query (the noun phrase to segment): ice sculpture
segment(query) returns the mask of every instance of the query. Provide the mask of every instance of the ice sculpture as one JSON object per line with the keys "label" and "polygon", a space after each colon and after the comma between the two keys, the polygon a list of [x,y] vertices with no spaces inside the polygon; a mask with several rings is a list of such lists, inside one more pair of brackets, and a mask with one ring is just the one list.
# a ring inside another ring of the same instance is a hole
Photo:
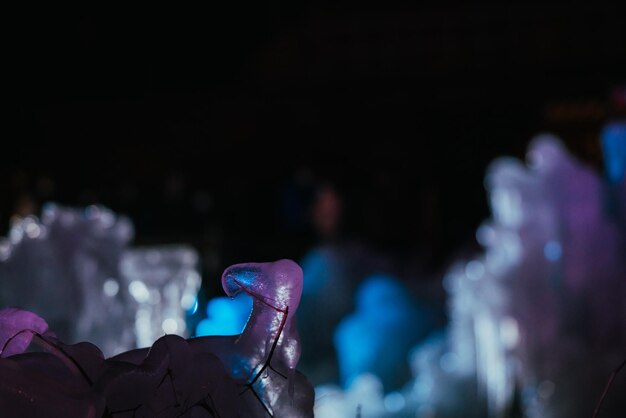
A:
{"label": "ice sculpture", "polygon": [[361,245],[355,244],[345,244],[343,245],[330,245],[314,248],[306,254],[301,263],[304,271],[304,285],[301,306],[298,316],[298,321],[304,329],[310,330],[303,338],[303,345],[307,348],[303,354],[301,367],[313,383],[319,384],[338,381],[339,373],[335,348],[333,343],[334,333],[338,323],[354,309],[353,296],[360,283],[368,276],[380,272],[395,274],[394,266],[390,260]]}
{"label": "ice sculpture", "polygon": [[40,220],[33,216],[15,220],[10,229],[9,238],[0,243],[0,306],[10,304],[34,311],[47,318],[52,327],[59,336],[67,341],[90,340],[98,344],[105,353],[111,354],[134,348],[134,335],[127,307],[130,301],[126,288],[121,284],[118,266],[121,254],[133,236],[133,226],[127,218],[115,215],[109,210],[100,206],[91,206],[83,210],[49,204],[44,207]]}
{"label": "ice sculpture", "polygon": [[189,336],[185,319],[185,311],[191,308],[196,302],[196,296],[201,284],[201,278],[197,270],[198,253],[192,248],[184,245],[169,245],[127,249],[122,255],[120,267],[124,283],[136,304],[134,324],[137,341],[136,347],[144,347],[149,346],[165,333]]}
{"label": "ice sculpture", "polygon": [[0,305],[12,304],[33,311],[46,318],[59,337],[68,342],[92,341],[108,356],[140,346],[149,346],[165,333],[176,333],[186,337],[185,309],[194,305],[201,278],[196,270],[197,254],[192,248],[185,246],[161,246],[130,249],[128,245],[133,236],[133,227],[130,220],[101,206],[91,206],[84,209],[70,208],[49,204],[44,207],[40,220],[33,216],[13,221],[8,239],[0,243]]}
{"label": "ice sculpture", "polygon": [[[526,417],[565,417],[590,416],[607,378],[626,354],[626,312],[623,301],[626,296],[626,233],[619,217],[611,216],[604,209],[603,180],[592,170],[574,159],[556,138],[542,135],[530,143],[527,166],[513,159],[499,159],[489,168],[486,181],[494,217],[479,228],[477,238],[486,249],[485,254],[451,270],[446,279],[451,298],[450,346],[457,354],[466,373],[474,371],[484,389],[491,416],[502,416],[514,403],[517,393]],[[626,194],[625,182],[616,189],[622,200]]]}
{"label": "ice sculpture", "polygon": [[601,134],[602,147],[605,163],[605,174],[607,179],[606,196],[606,212],[613,217],[617,218],[617,222],[621,224],[624,231],[624,235],[626,235],[626,193],[622,191],[626,186],[626,120],[614,121],[606,125]]}
{"label": "ice sculpture", "polygon": [[321,418],[342,418],[346,417],[375,418],[384,417],[387,412],[384,405],[384,389],[379,379],[374,375],[366,373],[358,376],[353,379],[347,387],[345,391],[339,386],[332,384],[319,385],[316,389],[315,416]]}
{"label": "ice sculpture", "polygon": [[601,133],[603,156],[604,154],[606,176],[611,184],[622,184],[626,175],[626,120],[614,121],[606,125]]}
{"label": "ice sculpture", "polygon": [[347,387],[343,388],[333,384],[316,386],[315,416],[321,418],[334,418],[358,416],[362,418],[485,418],[487,413],[484,403],[478,398],[474,375],[458,374],[458,360],[448,345],[446,332],[437,331],[421,343],[408,357],[416,378],[397,390],[385,391],[382,383],[376,375],[367,373],[355,377]]}
{"label": "ice sculpture", "polygon": [[[605,205],[607,194],[615,202],[626,202],[626,180],[620,167],[624,158],[623,125],[610,125],[603,134],[607,165],[607,180],[571,156],[555,137],[545,135],[534,139],[530,145],[526,164],[511,158],[500,158],[488,168],[486,182],[492,215],[477,231],[477,239],[486,251],[473,259],[453,264],[444,278],[444,286],[449,295],[450,324],[445,333],[433,336],[413,350],[411,360],[414,376],[413,382],[396,392],[384,394],[380,382],[373,382],[370,376],[365,390],[361,384],[343,389],[331,386],[318,387],[315,411],[323,417],[340,416],[333,411],[351,414],[359,406],[362,417],[476,417],[576,418],[592,416],[609,376],[626,358],[626,231],[626,205]],[[599,417],[621,416],[626,409],[624,376],[614,380]]]}
{"label": "ice sculpture", "polygon": [[221,297],[217,297],[210,300],[207,305],[207,318],[200,321],[196,328],[195,336],[224,335],[233,335],[240,334],[244,328],[247,322],[251,312],[253,299],[248,295],[244,293],[238,295],[233,298]]}
{"label": "ice sculpture", "polygon": [[[162,417],[260,417],[269,416],[292,417],[313,417],[313,390],[305,377],[296,370],[300,349],[294,314],[298,306],[302,284],[302,270],[292,260],[280,260],[272,263],[249,263],[232,266],[222,276],[223,287],[230,297],[244,291],[254,299],[252,313],[244,331],[240,335],[204,337],[187,340],[169,334],[161,338],[149,349],[138,349],[105,360],[100,351],[89,343],[65,345],[48,332],[46,323],[35,314],[15,309],[0,310],[0,411],[11,411],[14,418],[47,415],[53,417],[157,416]],[[31,340],[41,345],[46,352],[23,352]]]}
{"label": "ice sculpture", "polygon": [[383,275],[374,275],[365,279],[356,292],[356,311],[341,321],[335,332],[335,344],[337,351],[342,382],[345,386],[358,376],[365,374],[373,374],[379,379],[387,392],[399,388],[410,379],[410,371],[408,361],[409,350],[433,328],[433,313],[424,307],[420,306],[411,298],[409,290],[396,278]]}

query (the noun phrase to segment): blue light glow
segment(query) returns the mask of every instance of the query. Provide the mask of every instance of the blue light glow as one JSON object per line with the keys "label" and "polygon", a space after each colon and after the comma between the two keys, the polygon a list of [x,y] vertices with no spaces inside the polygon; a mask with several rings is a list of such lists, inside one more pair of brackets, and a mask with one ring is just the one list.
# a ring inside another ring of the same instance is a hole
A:
{"label": "blue light glow", "polygon": [[303,286],[303,295],[314,294],[318,293],[328,282],[331,277],[336,273],[337,268],[331,256],[327,251],[320,249],[313,249],[304,256],[300,263],[303,270],[304,277]]}
{"label": "blue light glow", "polygon": [[601,134],[602,150],[604,155],[605,169],[608,180],[612,183],[617,184],[624,180],[626,171],[626,121],[618,121],[606,125]]}
{"label": "blue light glow", "polygon": [[400,392],[395,391],[386,395],[384,399],[384,406],[389,412],[394,413],[401,411],[406,405],[406,401],[404,397]]}
{"label": "blue light glow", "polygon": [[545,245],[543,250],[545,258],[550,261],[557,261],[561,258],[562,252],[561,244],[557,241],[551,240],[553,241],[548,241]]}
{"label": "blue light glow", "polygon": [[431,311],[413,300],[408,289],[397,278],[381,275],[374,275],[365,280],[356,293],[356,310],[341,321],[335,332],[334,340],[337,351],[342,383],[348,386],[353,379],[366,373],[374,374],[380,379],[386,389],[398,388],[402,383],[402,376],[408,373],[408,354],[411,348],[432,329],[434,316]]}
{"label": "blue light glow", "polygon": [[208,317],[200,322],[196,328],[196,336],[223,335],[236,335],[241,333],[244,329],[252,309],[252,297],[247,294],[242,292],[232,299],[225,297],[218,297],[210,300],[207,306],[207,311]]}

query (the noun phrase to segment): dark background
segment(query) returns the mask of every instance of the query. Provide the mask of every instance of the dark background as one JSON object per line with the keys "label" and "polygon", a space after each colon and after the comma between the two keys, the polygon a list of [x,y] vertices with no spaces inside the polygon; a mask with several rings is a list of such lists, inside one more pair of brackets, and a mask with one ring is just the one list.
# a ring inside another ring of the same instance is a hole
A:
{"label": "dark background", "polygon": [[[617,6],[414,6],[365,8],[340,3],[271,1],[252,4],[224,2],[207,10],[176,10],[20,11],[6,16],[5,101],[0,170],[0,233],[6,233],[11,215],[38,213],[41,204],[50,200],[66,205],[103,204],[132,218],[136,227],[135,244],[190,242],[203,253],[205,279],[211,279],[232,262],[301,257],[308,248],[330,240],[360,241],[381,252],[418,263],[425,272],[439,272],[461,249],[475,246],[474,230],[489,213],[482,181],[488,163],[501,154],[523,157],[528,140],[543,130],[555,131],[580,158],[601,169],[597,135],[603,123],[623,111],[623,102],[614,92],[626,79],[626,26]],[[334,234],[320,234],[310,215],[321,185],[331,185],[343,203],[342,222]]]}

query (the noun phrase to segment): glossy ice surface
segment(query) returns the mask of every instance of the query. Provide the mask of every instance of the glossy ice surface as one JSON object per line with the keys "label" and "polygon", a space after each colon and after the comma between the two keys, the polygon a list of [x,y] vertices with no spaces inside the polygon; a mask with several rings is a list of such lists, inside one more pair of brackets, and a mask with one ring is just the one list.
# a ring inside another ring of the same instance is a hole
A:
{"label": "glossy ice surface", "polygon": [[201,284],[201,277],[197,270],[198,258],[196,250],[186,245],[164,245],[126,249],[122,255],[120,262],[120,271],[123,285],[127,288],[133,302],[129,308],[134,314],[136,347],[148,347],[164,334],[174,334],[186,337],[190,335],[185,320],[185,311],[193,306],[196,301],[196,296]]}
{"label": "glossy ice surface", "polygon": [[45,318],[61,339],[69,342],[92,341],[108,354],[118,353],[135,347],[135,337],[132,322],[132,300],[120,276],[119,261],[133,236],[133,226],[129,219],[100,206],[92,206],[82,209],[48,204],[43,209],[40,220],[33,216],[14,219],[8,237],[0,242],[0,307],[14,305],[30,310]]}

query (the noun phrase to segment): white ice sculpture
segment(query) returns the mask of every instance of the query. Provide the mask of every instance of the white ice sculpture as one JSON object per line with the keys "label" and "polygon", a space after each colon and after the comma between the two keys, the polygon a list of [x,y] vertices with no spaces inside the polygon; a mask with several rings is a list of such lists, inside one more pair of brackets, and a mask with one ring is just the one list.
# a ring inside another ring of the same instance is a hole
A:
{"label": "white ice sculpture", "polygon": [[196,304],[196,296],[201,284],[201,278],[197,269],[198,257],[197,253],[192,247],[184,245],[159,246],[129,249],[124,252],[121,262],[121,270],[124,283],[136,304],[135,317],[134,321],[138,347],[144,347],[152,345],[157,339],[165,334],[175,334],[183,336],[189,336],[185,319],[185,312]]}
{"label": "white ice sculpture", "polygon": [[127,308],[130,301],[128,291],[120,284],[119,265],[120,255],[133,236],[133,225],[126,217],[118,216],[102,206],[91,206],[84,209],[69,208],[48,204],[44,208],[40,219],[30,216],[13,220],[8,237],[0,242],[0,306],[19,306],[33,311],[46,318],[62,339],[69,342],[90,341],[98,345],[107,356],[133,348],[135,340],[130,313]]}
{"label": "white ice sculpture", "polygon": [[12,305],[33,311],[46,318],[62,339],[68,342],[89,341],[95,343],[107,357],[137,347],[149,346],[165,332],[188,336],[185,320],[185,311],[194,306],[201,279],[196,267],[198,256],[194,249],[184,245],[174,246],[148,247],[134,249],[127,247],[133,236],[133,226],[130,220],[101,206],[91,206],[84,209],[68,208],[48,203],[44,208],[40,220],[33,216],[14,220],[8,237],[0,242],[0,306]]}
{"label": "white ice sculpture", "polygon": [[449,346],[446,332],[436,332],[414,350],[407,360],[411,363],[415,379],[396,391],[385,392],[383,384],[375,374],[366,373],[358,376],[344,389],[336,385],[329,384],[316,387],[315,416],[322,418],[354,417],[371,418],[485,418],[487,415],[484,403],[478,395],[475,375],[469,375],[461,372],[459,359]]}

